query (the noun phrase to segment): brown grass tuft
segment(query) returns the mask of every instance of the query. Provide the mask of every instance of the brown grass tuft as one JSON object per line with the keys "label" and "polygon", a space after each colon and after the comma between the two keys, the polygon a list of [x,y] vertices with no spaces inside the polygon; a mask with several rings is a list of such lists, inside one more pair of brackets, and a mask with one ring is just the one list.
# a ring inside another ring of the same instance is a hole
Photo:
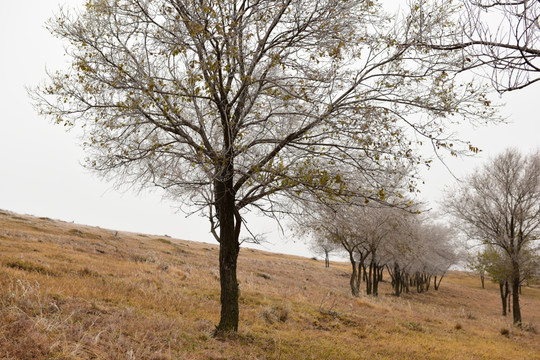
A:
{"label": "brown grass tuft", "polygon": [[261,314],[263,318],[267,323],[272,324],[277,322],[281,322],[283,323],[287,321],[289,317],[289,312],[290,310],[281,306],[271,306],[264,309]]}
{"label": "brown grass tuft", "polygon": [[11,268],[25,271],[30,272],[34,272],[51,276],[56,276],[56,273],[50,269],[38,264],[28,261],[20,259],[15,260],[5,260],[4,263],[5,266]]}

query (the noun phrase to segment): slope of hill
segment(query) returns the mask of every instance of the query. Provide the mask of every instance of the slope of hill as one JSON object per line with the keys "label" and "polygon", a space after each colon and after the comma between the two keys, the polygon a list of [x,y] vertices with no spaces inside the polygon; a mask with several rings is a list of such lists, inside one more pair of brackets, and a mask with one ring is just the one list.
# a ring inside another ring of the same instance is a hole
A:
{"label": "slope of hill", "polygon": [[540,359],[540,289],[523,288],[522,311],[526,323],[522,331],[511,326],[511,318],[501,317],[497,286],[490,283],[486,290],[482,290],[478,279],[464,273],[453,273],[443,280],[440,290],[421,294],[406,294],[401,298],[392,297],[389,283],[383,283],[379,298],[364,296],[355,299],[348,294],[348,264],[334,263],[330,269],[325,269],[323,261],[243,249],[240,254],[239,267],[241,323],[239,333],[225,339],[212,337],[214,326],[219,318],[219,285],[217,261],[217,246],[162,237],[114,231],[0,211],[0,359],[335,359]]}

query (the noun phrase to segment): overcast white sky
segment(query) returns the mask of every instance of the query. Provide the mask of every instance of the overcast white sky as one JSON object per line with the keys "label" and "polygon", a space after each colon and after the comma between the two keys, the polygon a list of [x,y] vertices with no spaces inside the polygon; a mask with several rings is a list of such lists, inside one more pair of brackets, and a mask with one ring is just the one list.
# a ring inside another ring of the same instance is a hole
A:
{"label": "overcast white sky", "polygon": [[[160,194],[135,194],[131,192],[117,192],[110,184],[103,182],[80,165],[84,157],[75,133],[68,132],[36,114],[26,93],[25,86],[34,86],[44,80],[46,67],[52,70],[61,68],[65,61],[62,44],[50,35],[43,25],[54,14],[63,2],[73,6],[84,1],[27,0],[23,1],[3,1],[0,7],[3,17],[0,23],[0,209],[114,229],[153,234],[164,234],[183,239],[216,242],[210,234],[207,220],[195,215],[187,218],[181,213],[176,213],[173,203],[162,201]],[[478,129],[462,128],[462,136],[483,150],[479,157],[464,159],[448,159],[447,164],[458,177],[470,172],[483,161],[511,146],[527,152],[540,146],[540,125],[538,107],[540,84],[518,92],[504,95],[502,113],[508,117],[510,124]],[[292,234],[279,235],[275,224],[270,219],[251,219],[250,224],[257,233],[269,233],[265,249],[285,253],[309,255],[302,244],[294,241]],[[431,201],[440,198],[443,187],[455,181],[439,162],[426,175],[422,193],[424,198]]]}

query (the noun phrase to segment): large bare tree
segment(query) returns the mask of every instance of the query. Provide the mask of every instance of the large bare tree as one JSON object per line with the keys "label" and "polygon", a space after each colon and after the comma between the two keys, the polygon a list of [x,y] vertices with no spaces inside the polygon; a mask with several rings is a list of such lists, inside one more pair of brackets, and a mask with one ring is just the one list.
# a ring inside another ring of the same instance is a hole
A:
{"label": "large bare tree", "polygon": [[[62,11],[48,24],[53,34],[66,41],[66,52],[72,64],[67,70],[50,73],[47,83],[32,92],[39,111],[68,126],[80,126],[84,131],[84,145],[88,153],[87,165],[122,184],[161,188],[181,204],[200,210],[210,219],[211,230],[220,245],[221,318],[218,331],[237,331],[239,315],[236,270],[244,212],[255,209],[268,213],[287,210],[282,199],[301,196],[309,191],[310,196],[384,199],[390,191],[377,182],[386,173],[407,178],[406,168],[424,162],[415,148],[421,142],[431,142],[436,147],[459,151],[459,140],[451,138],[448,125],[465,118],[470,122],[492,119],[492,110],[483,89],[471,82],[460,83],[457,75],[464,65],[462,52],[440,51],[426,45],[449,37],[450,24],[455,20],[454,8],[442,2],[417,1],[404,16],[386,16],[374,1],[312,0],[88,0],[83,10]],[[414,179],[409,179],[409,189],[414,191]]]}
{"label": "large bare tree", "polygon": [[519,286],[525,278],[522,269],[528,261],[529,250],[534,247],[534,243],[540,239],[540,153],[534,153],[524,156],[514,149],[509,149],[489,161],[481,168],[464,180],[461,185],[450,194],[445,202],[446,206],[450,213],[460,220],[464,230],[470,238],[503,251],[508,257],[510,264],[510,271],[508,275],[512,288],[512,306],[514,323],[519,325],[521,321],[521,315],[519,301]]}

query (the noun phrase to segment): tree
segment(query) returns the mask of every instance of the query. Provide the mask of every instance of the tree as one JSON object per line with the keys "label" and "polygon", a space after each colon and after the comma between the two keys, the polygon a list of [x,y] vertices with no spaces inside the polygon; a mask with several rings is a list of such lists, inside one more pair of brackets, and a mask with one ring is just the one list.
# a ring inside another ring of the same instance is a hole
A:
{"label": "tree", "polygon": [[474,272],[476,272],[480,277],[482,289],[485,289],[485,280],[486,266],[488,265],[486,261],[486,258],[484,257],[482,252],[480,252],[473,254],[469,254],[469,255],[467,263],[468,268]]}
{"label": "tree", "polygon": [[438,290],[442,280],[448,270],[457,260],[451,229],[446,226],[430,221],[426,217],[419,215],[411,215],[406,218],[399,228],[384,246],[384,251],[387,269],[391,277],[395,296],[399,296],[404,289],[409,292],[409,285],[415,285],[418,293],[429,290],[432,279],[434,289]]}
{"label": "tree", "polygon": [[509,295],[510,293],[508,284],[512,281],[511,277],[512,271],[512,265],[508,255],[499,248],[495,248],[492,246],[486,246],[485,248],[479,256],[484,264],[486,272],[490,275],[493,281],[499,284],[502,307],[502,315],[507,316],[507,309],[510,310]]}
{"label": "tree", "polygon": [[457,43],[466,44],[470,54],[469,61],[476,63],[475,66],[488,65],[492,70],[491,81],[499,92],[521,89],[540,80],[540,2],[531,0],[465,0],[465,6],[468,15],[463,18],[463,31],[459,33],[467,39],[458,38]]}
{"label": "tree", "polygon": [[[366,254],[362,252],[362,235],[358,233],[356,226],[360,221],[356,217],[356,211],[360,207],[344,203],[333,204],[333,205],[321,203],[304,202],[304,211],[297,216],[293,217],[295,221],[295,226],[300,236],[309,237],[312,243],[318,244],[321,239],[335,247],[345,252],[349,259],[352,269],[349,282],[352,295],[357,297],[360,293],[360,288],[362,269],[362,265]],[[357,258],[360,253],[360,259]]]}
{"label": "tree", "polygon": [[311,250],[316,253],[322,252],[325,257],[325,268],[330,268],[330,263],[329,254],[337,249],[337,244],[327,237],[321,236],[317,236],[311,243]]}
{"label": "tree", "polygon": [[521,315],[519,301],[519,288],[524,279],[522,268],[528,261],[528,251],[539,238],[540,234],[540,153],[534,153],[524,156],[514,149],[509,149],[489,161],[481,168],[467,178],[446,200],[445,204],[450,213],[456,217],[463,225],[463,229],[471,239],[475,239],[481,243],[501,250],[507,256],[510,263],[510,272],[509,277],[512,288],[512,302],[513,320],[516,325],[521,324]]}
{"label": "tree", "polygon": [[354,219],[357,231],[362,241],[359,247],[365,249],[363,259],[369,259],[368,263],[364,265],[364,261],[360,262],[364,270],[366,282],[366,294],[376,296],[378,296],[378,292],[379,274],[386,265],[388,260],[384,255],[383,249],[389,245],[394,237],[399,237],[402,229],[405,215],[396,212],[401,210],[390,208],[363,208],[358,211]]}
{"label": "tree", "polygon": [[[84,9],[72,12],[62,11],[48,24],[53,34],[67,42],[66,52],[72,63],[67,70],[50,73],[48,82],[31,93],[40,112],[67,126],[81,126],[88,157],[86,165],[121,184],[135,184],[143,188],[156,186],[191,210],[197,209],[209,218],[211,231],[220,245],[221,318],[217,331],[237,331],[239,315],[236,269],[245,212],[255,209],[269,215],[288,211],[287,199],[303,197],[306,193],[316,197],[383,200],[392,192],[378,182],[387,175],[408,177],[407,167],[427,162],[416,150],[422,140],[455,153],[471,146],[449,136],[448,125],[466,116],[468,122],[493,119],[493,111],[483,89],[472,82],[461,83],[457,75],[463,68],[463,54],[458,51],[439,51],[424,44],[449,37],[450,24],[455,18],[455,9],[442,3],[419,1],[406,16],[387,17],[373,1],[311,0],[288,0],[279,2],[267,0],[88,0]],[[409,178],[409,190],[415,191],[415,179]]]}
{"label": "tree", "polygon": [[417,271],[423,274],[425,284],[420,284],[421,289],[428,287],[433,276],[434,290],[438,290],[442,280],[451,266],[457,263],[458,256],[455,250],[455,244],[453,243],[455,232],[447,226],[433,222],[429,222],[424,219],[417,231],[417,241],[416,250],[418,255],[416,262]]}

